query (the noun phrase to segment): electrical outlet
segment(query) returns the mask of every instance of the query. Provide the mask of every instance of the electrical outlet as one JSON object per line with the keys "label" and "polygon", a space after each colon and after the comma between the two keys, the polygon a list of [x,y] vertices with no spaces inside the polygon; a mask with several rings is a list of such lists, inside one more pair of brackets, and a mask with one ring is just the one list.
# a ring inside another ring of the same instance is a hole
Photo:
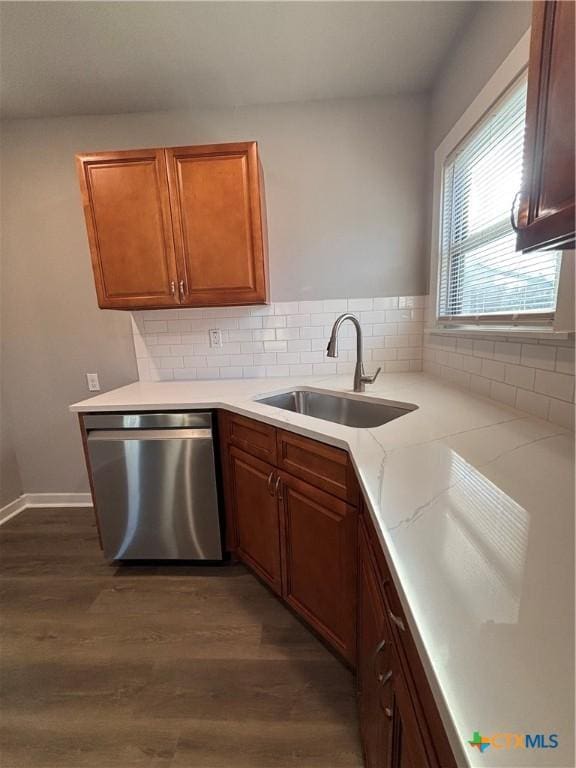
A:
{"label": "electrical outlet", "polygon": [[100,391],[100,386],[98,377],[98,373],[87,373],[86,376],[89,391]]}
{"label": "electrical outlet", "polygon": [[209,333],[210,347],[222,347],[222,334],[220,329],[210,329]]}

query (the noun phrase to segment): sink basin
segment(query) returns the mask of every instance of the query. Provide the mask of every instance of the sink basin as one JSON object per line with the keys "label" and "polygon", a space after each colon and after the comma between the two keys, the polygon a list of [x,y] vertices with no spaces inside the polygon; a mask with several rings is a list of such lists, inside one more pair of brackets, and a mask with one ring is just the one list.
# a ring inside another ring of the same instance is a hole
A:
{"label": "sink basin", "polygon": [[343,395],[327,394],[310,390],[295,390],[258,399],[257,402],[294,412],[356,428],[367,428],[379,426],[415,410],[417,406],[407,403],[400,403],[368,398],[355,398]]}

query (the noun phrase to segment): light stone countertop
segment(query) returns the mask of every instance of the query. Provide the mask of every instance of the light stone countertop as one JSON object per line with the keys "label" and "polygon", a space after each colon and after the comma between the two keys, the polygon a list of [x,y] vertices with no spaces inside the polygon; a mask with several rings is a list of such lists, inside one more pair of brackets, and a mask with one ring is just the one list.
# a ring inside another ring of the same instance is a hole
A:
{"label": "light stone countertop", "polygon": [[[418,409],[372,430],[352,428],[256,403],[253,398],[293,388],[351,392],[351,376],[192,382],[135,383],[72,405],[70,411],[83,412],[224,408],[349,450],[393,575],[459,765],[519,768],[526,766],[574,767],[574,433],[459,389],[423,373],[382,375],[364,395],[415,404]],[[490,747],[482,754],[467,744],[477,730],[485,737],[496,733],[559,734],[559,748],[510,750]]]}

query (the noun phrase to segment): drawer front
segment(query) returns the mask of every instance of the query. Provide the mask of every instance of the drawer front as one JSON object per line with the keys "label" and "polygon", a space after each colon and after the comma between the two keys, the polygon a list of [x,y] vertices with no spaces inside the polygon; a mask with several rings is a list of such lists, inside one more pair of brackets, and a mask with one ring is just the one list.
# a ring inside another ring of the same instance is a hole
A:
{"label": "drawer front", "polygon": [[276,464],[276,429],[270,425],[229,412],[227,420],[227,438],[229,443],[256,457],[273,464]]}
{"label": "drawer front", "polygon": [[281,430],[277,430],[277,466],[287,472],[336,497],[344,500],[357,507],[359,494],[357,482],[347,452],[301,436]]}
{"label": "drawer front", "polygon": [[412,708],[415,713],[414,724],[418,723],[422,747],[425,751],[427,762],[422,764],[437,768],[455,768],[456,764],[418,651],[407,622],[402,605],[368,510],[363,509],[361,517],[379,573],[380,588],[382,593],[389,627],[394,640],[399,665],[401,669],[405,687],[405,697],[410,699]]}

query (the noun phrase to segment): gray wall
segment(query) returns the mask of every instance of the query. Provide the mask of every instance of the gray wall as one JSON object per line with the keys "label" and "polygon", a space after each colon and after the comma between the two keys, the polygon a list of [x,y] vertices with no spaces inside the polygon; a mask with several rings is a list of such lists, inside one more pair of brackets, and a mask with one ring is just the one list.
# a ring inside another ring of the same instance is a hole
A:
{"label": "gray wall", "polygon": [[0,508],[17,498],[22,492],[22,487],[20,473],[12,438],[12,432],[8,417],[8,412],[6,399],[0,393]]}
{"label": "gray wall", "polygon": [[4,264],[2,307],[5,354],[4,378],[15,448],[25,492],[72,492],[88,490],[76,420],[66,411],[69,403],[87,396],[84,373],[97,370],[105,390],[137,379],[128,314],[97,309],[73,157],[75,152],[251,139],[259,140],[265,174],[268,213],[272,299],[276,300],[421,294],[424,288],[424,221],[426,150],[426,101],[414,96],[182,112],[11,121],[3,125],[3,209],[2,256]]}
{"label": "gray wall", "polygon": [[433,151],[477,95],[530,26],[532,3],[524,0],[511,1],[500,0],[496,2],[479,2],[472,18],[468,20],[442,65],[431,96],[430,133],[431,146]]}
{"label": "gray wall", "polygon": [[444,138],[530,26],[531,20],[532,3],[524,0],[499,0],[490,2],[478,2],[473,17],[467,20],[441,67],[430,97],[427,170],[426,185],[427,189],[426,212],[426,249],[428,254],[425,267],[426,285],[429,286],[429,265],[432,224],[432,205],[434,162],[434,152]]}

